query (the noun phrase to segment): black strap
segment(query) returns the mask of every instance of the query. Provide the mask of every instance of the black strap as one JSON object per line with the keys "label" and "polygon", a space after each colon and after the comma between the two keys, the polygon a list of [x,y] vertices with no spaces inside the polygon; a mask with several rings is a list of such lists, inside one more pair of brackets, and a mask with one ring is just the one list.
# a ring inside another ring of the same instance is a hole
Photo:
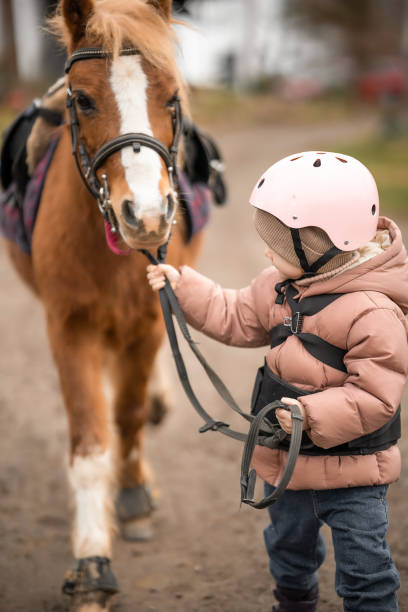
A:
{"label": "black strap", "polygon": [[301,268],[306,272],[311,272],[310,267],[307,258],[303,249],[300,237],[299,230],[294,228],[290,228],[293,243],[295,251],[300,263]]}
{"label": "black strap", "polygon": [[128,133],[117,137],[106,143],[97,151],[93,159],[91,167],[91,173],[93,176],[105,159],[119,150],[127,146],[133,145],[137,147],[136,152],[140,151],[140,146],[146,146],[152,149],[161,156],[166,165],[167,169],[172,168],[172,161],[169,150],[161,142],[147,134],[141,133]]}
{"label": "black strap", "polygon": [[306,272],[306,275],[315,275],[317,271],[321,268],[338,254],[342,251],[335,246],[333,246],[318,259],[313,264],[309,264],[301,242],[299,230],[295,228],[290,228],[293,243],[295,251],[300,263],[301,268]]}
{"label": "black strap", "polygon": [[87,173],[90,166],[89,157],[86,148],[79,135],[79,121],[76,112],[70,86],[67,90],[66,105],[68,109],[70,117],[70,121],[69,125],[70,129],[72,146],[72,152],[76,166],[82,181],[88,191],[94,198],[98,199],[99,195],[98,191],[94,185],[91,185],[85,175],[84,169],[85,167]]}
{"label": "black strap", "polygon": [[[302,417],[298,406],[287,406],[278,402],[268,406],[255,417],[242,411],[238,406],[223,382],[210,366],[201,353],[191,337],[180,306],[167,277],[164,288],[159,291],[159,296],[170,344],[180,381],[191,403],[199,415],[205,422],[199,431],[203,433],[207,431],[218,431],[223,434],[234,439],[245,442],[244,455],[242,464],[241,483],[242,501],[256,508],[263,508],[272,503],[283,493],[292,474],[298,457],[302,432]],[[248,471],[255,446],[259,444],[273,448],[277,446],[278,440],[282,438],[282,428],[273,425],[264,418],[271,408],[284,407],[292,412],[292,423],[293,431],[287,460],[281,480],[274,495],[258,502],[252,500],[256,475],[253,470],[246,478],[247,486],[245,489],[245,470]],[[232,430],[228,424],[212,418],[201,405],[191,386],[183,359],[179,347],[173,321],[172,314],[175,316],[181,332],[191,349],[206,372],[213,386],[222,399],[238,414],[251,423],[248,435]],[[159,262],[148,250],[140,251],[156,266]]]}
{"label": "black strap", "polygon": [[[167,277],[165,287],[159,291],[159,296],[164,319],[172,351],[180,381],[190,401],[200,416],[206,422],[200,430],[201,434],[209,430],[218,431],[228,436],[241,441],[246,441],[246,434],[232,430],[228,424],[212,418],[202,406],[191,386],[183,358],[180,351],[172,316],[174,314],[182,334],[193,352],[206,372],[212,384],[224,401],[235,411],[248,421],[252,421],[255,418],[241,410],[222,381],[209,365],[190,336],[183,314]],[[157,265],[158,261],[149,251],[142,251],[152,264]]]}
{"label": "black strap", "polygon": [[286,279],[286,280],[279,282],[275,285],[275,290],[277,294],[276,296],[275,303],[281,305],[284,303],[285,298],[285,294],[283,291],[284,288],[286,290],[287,286],[292,282],[293,282],[293,279]]}
{"label": "black strap", "polygon": [[171,158],[174,168],[174,172],[177,172],[177,157],[178,149],[182,135],[183,131],[183,117],[181,105],[181,98],[177,89],[174,94],[167,103],[168,108],[172,109],[172,116],[173,138],[172,144],[170,146],[170,152]]}
{"label": "black strap", "polygon": [[292,284],[288,284],[285,295],[288,303],[293,313],[298,312],[305,316],[311,316],[319,312],[327,306],[344,295],[340,293],[314,295],[306,297],[298,301],[295,296],[297,296],[299,292]]}
{"label": "black strap", "polygon": [[342,251],[335,246],[333,246],[327,251],[317,260],[309,267],[309,272],[315,273],[321,268],[338,254]]}
{"label": "black strap", "polygon": [[[81,60],[96,59],[111,58],[112,54],[109,52],[104,50],[99,47],[89,47],[87,48],[79,49],[73,52],[71,56],[66,60],[64,69],[66,74],[68,74],[73,64],[77,61]],[[139,50],[135,48],[122,48],[118,54],[122,56],[133,55],[141,54]]]}
{"label": "black strap", "polygon": [[320,361],[342,372],[347,373],[347,369],[344,363],[344,355],[348,352],[325,341],[316,335],[308,333],[301,333],[297,335],[305,349],[314,357]]}
{"label": "black strap", "polygon": [[[241,502],[245,503],[256,509],[263,509],[275,502],[282,494],[285,490],[292,476],[299,453],[302,440],[303,417],[300,410],[299,406],[295,404],[290,406],[285,405],[278,401],[275,401],[262,408],[255,418],[250,428],[243,452],[241,467]],[[292,433],[290,437],[290,443],[287,460],[281,479],[279,483],[271,495],[265,497],[257,502],[253,500],[255,489],[256,479],[257,475],[255,469],[250,470],[253,453],[257,443],[270,448],[277,448],[282,440],[288,437],[286,433],[278,427],[272,436],[265,436],[260,439],[259,434],[260,429],[264,427],[264,419],[269,412],[278,408],[283,408],[291,412],[292,424]]]}
{"label": "black strap", "polygon": [[279,325],[271,329],[269,333],[271,348],[274,348],[284,342],[289,336],[294,335],[298,338],[306,350],[314,357],[320,361],[340,371],[347,373],[347,369],[344,363],[344,358],[346,351],[327,342],[318,336],[313,334],[298,332],[294,334],[289,326]]}
{"label": "black strap", "polygon": [[294,335],[299,339],[306,350],[314,357],[320,361],[342,372],[348,372],[344,362],[344,357],[347,351],[329,343],[316,335],[302,332],[303,317],[313,315],[320,311],[334,301],[341,297],[343,294],[324,294],[307,297],[299,301],[294,298],[299,291],[289,283],[286,288],[285,296],[292,313],[292,317],[288,323],[277,325],[269,331],[270,343],[272,349],[284,342],[289,336]]}

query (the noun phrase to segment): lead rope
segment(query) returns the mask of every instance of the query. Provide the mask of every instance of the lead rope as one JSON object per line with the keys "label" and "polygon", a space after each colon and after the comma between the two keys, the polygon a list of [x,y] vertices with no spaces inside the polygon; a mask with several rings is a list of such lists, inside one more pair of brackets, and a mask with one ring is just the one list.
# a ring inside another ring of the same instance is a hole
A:
{"label": "lead rope", "polygon": [[[279,499],[285,490],[292,476],[298,457],[302,440],[302,434],[303,418],[300,409],[297,405],[293,405],[289,406],[278,401],[274,401],[263,408],[256,416],[250,428],[243,452],[241,466],[241,502],[247,504],[256,509],[264,509]],[[271,495],[265,497],[256,503],[253,499],[257,474],[255,469],[250,469],[253,454],[256,444],[260,444],[272,448],[277,448],[280,442],[288,436],[280,427],[276,428],[273,436],[259,440],[259,432],[266,416],[271,410],[275,410],[278,408],[282,408],[291,412],[292,424],[292,433],[290,437],[290,443],[287,460],[285,466],[281,479]]]}
{"label": "lead rope", "polygon": [[[191,337],[180,306],[176,296],[166,276],[165,287],[159,290],[159,297],[170,345],[175,362],[179,378],[188,398],[198,414],[205,422],[198,432],[217,431],[227,436],[245,443],[241,466],[241,501],[257,509],[264,508],[277,500],[284,491],[293,473],[299,453],[302,436],[302,424],[303,418],[297,405],[288,406],[276,401],[264,407],[255,417],[242,411],[223,382],[210,366]],[[249,472],[251,462],[256,444],[272,448],[276,448],[281,440],[287,435],[280,427],[265,420],[266,414],[278,408],[283,408],[291,412],[292,422],[292,432],[287,461],[280,481],[273,494],[257,502],[253,500],[256,476],[254,468]],[[214,388],[227,405],[245,419],[251,423],[248,434],[236,431],[230,428],[229,424],[211,417],[203,407],[197,397],[190,383],[184,361],[180,350],[172,315],[174,314],[180,330],[192,351],[202,366]],[[159,248],[157,258],[146,250],[140,250],[154,266],[164,262],[168,243]]]}

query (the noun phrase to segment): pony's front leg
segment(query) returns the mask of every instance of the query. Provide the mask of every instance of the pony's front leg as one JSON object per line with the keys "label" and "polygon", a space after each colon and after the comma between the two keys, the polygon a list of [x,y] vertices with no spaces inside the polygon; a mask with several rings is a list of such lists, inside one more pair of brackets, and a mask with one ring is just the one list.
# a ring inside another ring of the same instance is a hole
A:
{"label": "pony's front leg", "polygon": [[83,323],[76,321],[63,326],[49,321],[49,333],[53,351],[59,372],[61,385],[68,416],[70,439],[69,481],[73,490],[75,515],[73,534],[73,551],[77,562],[74,568],[67,573],[63,588],[64,593],[72,596],[72,611],[107,610],[110,598],[119,589],[109,564],[112,554],[112,535],[114,520],[113,505],[116,470],[114,437],[102,388],[102,349],[98,337]]}
{"label": "pony's front leg", "polygon": [[151,375],[156,354],[162,339],[162,326],[147,329],[147,325],[139,338],[117,353],[112,364],[112,371],[115,390],[115,413],[120,439],[120,454],[121,462],[119,483],[120,487],[117,503],[117,514],[121,523],[122,533],[126,539],[137,540],[148,540],[151,535],[151,524],[150,515],[154,507],[151,487],[152,483],[152,475],[143,455],[144,427],[150,416],[151,404],[148,394],[148,383]]}

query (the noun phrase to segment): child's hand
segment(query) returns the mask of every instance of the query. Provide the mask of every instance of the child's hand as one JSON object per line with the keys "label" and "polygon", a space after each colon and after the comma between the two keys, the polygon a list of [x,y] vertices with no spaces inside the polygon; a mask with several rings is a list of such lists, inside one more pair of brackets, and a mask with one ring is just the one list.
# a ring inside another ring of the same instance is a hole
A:
{"label": "child's hand", "polygon": [[165,264],[153,265],[152,264],[147,266],[147,279],[153,290],[157,290],[162,289],[165,285],[165,277],[167,277],[174,291],[179,283],[180,278],[180,274],[175,268],[170,265]]}
{"label": "child's hand", "polygon": [[[292,433],[292,422],[291,413],[284,409],[276,409],[276,416],[282,429],[287,433],[290,434]],[[307,416],[304,408],[301,403],[294,399],[290,398],[282,397],[281,400],[282,403],[288,405],[295,405],[299,406],[301,412],[303,417],[303,425],[302,429],[304,430],[309,428]]]}

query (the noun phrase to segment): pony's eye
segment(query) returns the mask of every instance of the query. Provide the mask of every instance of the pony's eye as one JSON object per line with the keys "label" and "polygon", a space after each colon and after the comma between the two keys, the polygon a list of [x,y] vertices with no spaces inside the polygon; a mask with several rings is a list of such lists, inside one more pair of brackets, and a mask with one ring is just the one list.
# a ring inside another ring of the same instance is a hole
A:
{"label": "pony's eye", "polygon": [[95,110],[95,106],[93,100],[86,95],[82,93],[81,93],[76,96],[76,100],[77,104],[81,111],[86,112]]}

